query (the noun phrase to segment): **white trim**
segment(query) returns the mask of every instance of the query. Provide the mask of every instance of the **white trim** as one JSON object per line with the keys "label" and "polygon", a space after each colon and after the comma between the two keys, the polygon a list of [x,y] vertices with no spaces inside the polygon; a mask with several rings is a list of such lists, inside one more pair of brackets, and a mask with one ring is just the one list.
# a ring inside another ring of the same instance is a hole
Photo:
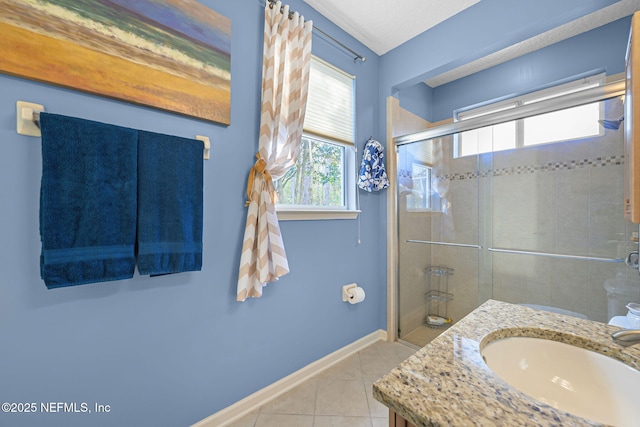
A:
{"label": "white trim", "polygon": [[368,335],[353,342],[283,378],[235,403],[192,425],[192,427],[224,427],[237,420],[253,410],[257,409],[269,401],[276,398],[307,380],[350,356],[379,341],[388,339],[386,331],[380,329]]}
{"label": "white trim", "polygon": [[283,221],[292,220],[323,220],[346,219],[356,219],[361,211],[359,210],[320,209],[280,209],[276,208],[278,219]]}

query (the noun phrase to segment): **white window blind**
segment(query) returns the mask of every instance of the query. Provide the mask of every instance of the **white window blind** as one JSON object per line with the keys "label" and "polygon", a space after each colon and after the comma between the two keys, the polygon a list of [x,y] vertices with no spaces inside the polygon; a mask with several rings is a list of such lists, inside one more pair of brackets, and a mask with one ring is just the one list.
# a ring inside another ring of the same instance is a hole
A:
{"label": "white window blind", "polygon": [[309,81],[309,92],[307,102],[307,109],[305,114],[304,131],[310,134],[353,145],[355,140],[354,133],[354,77],[315,57],[312,57]]}

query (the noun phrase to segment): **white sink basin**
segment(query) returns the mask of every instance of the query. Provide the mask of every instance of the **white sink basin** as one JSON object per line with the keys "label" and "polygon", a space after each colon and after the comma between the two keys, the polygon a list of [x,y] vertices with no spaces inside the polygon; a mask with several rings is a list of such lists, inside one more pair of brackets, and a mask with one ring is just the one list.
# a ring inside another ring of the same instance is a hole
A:
{"label": "white sink basin", "polygon": [[482,351],[483,358],[490,369],[506,382],[528,395],[555,408],[595,421],[620,427],[640,425],[640,406],[637,401],[640,390],[640,372],[617,360],[589,350],[563,343],[544,339],[525,337],[510,337],[489,342]]}

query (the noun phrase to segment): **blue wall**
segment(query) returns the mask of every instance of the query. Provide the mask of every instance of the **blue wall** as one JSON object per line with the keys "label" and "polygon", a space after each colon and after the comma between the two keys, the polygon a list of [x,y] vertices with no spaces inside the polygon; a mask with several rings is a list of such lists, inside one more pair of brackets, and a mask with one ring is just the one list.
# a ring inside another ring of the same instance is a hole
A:
{"label": "blue wall", "polygon": [[[512,0],[483,0],[383,55],[380,60],[380,97],[378,103],[379,111],[386,111],[386,97],[395,96],[400,100],[401,106],[433,123],[451,117],[451,102],[444,98],[453,92],[457,101],[467,96],[464,91],[471,90],[471,96],[485,90],[474,83],[471,89],[454,87],[447,95],[443,95],[443,89],[438,93],[436,88],[424,97],[429,106],[421,107],[414,94],[426,92],[421,82],[525,40],[614,3],[619,0],[542,0],[519,2],[515,8]],[[501,80],[493,75],[493,70],[488,72],[490,82],[489,87],[494,88],[501,85]],[[564,58],[564,62],[571,62],[583,53],[573,52],[570,56]],[[529,88],[529,76],[520,76],[520,83]],[[482,93],[476,97],[484,101],[495,98]],[[383,121],[380,125],[380,132],[384,134],[387,128]],[[465,101],[452,108],[458,108],[471,105]],[[514,75],[509,75],[509,80],[513,79]]]}
{"label": "blue wall", "polygon": [[[626,50],[631,20],[629,16],[603,26],[469,76],[435,88],[432,95],[423,99],[431,105],[431,120],[436,121],[451,118],[454,110],[495,99],[525,92],[585,73],[606,71],[607,75],[613,75],[624,71]],[[402,103],[402,95],[406,89],[400,93]]]}
{"label": "blue wall", "polygon": [[[0,74],[0,210],[0,402],[81,402],[107,404],[112,408],[109,414],[0,414],[1,426],[151,426],[182,426],[192,424],[343,346],[386,325],[386,283],[384,219],[380,217],[385,207],[385,194],[360,194],[362,244],[357,245],[358,225],[354,220],[281,222],[291,273],[266,288],[262,298],[235,302],[237,274],[246,213],[244,206],[246,178],[257,150],[261,80],[263,10],[258,1],[202,1],[232,20],[232,99],[231,126],[227,127]],[[189,137],[199,134],[211,136],[213,158],[205,163],[205,189],[204,258],[202,271],[154,278],[136,276],[130,280],[48,290],[39,277],[38,197],[41,170],[40,139],[15,134],[15,103],[18,99],[44,104],[47,111],[141,129]],[[366,63],[354,63],[349,55],[315,35],[313,53],[357,76],[357,140],[362,146],[370,134],[378,138],[379,58],[298,0],[289,4],[320,27],[367,57]],[[356,281],[367,291],[366,302],[354,306],[341,302],[341,285]]]}
{"label": "blue wall", "polygon": [[401,107],[426,120],[432,121],[433,113],[433,105],[434,101],[433,97],[434,93],[434,89],[424,83],[420,82],[408,87],[400,89],[397,94]]}
{"label": "blue wall", "polygon": [[380,66],[382,97],[395,94],[399,89],[408,87],[529,38],[614,3],[619,0],[550,0],[520,1],[515,8],[513,0],[483,0],[383,55]]}
{"label": "blue wall", "polygon": [[[361,193],[361,244],[357,244],[358,223],[354,220],[281,222],[291,273],[266,288],[262,299],[235,302],[236,281],[245,219],[245,183],[257,149],[260,101],[263,12],[258,0],[226,1],[203,0],[204,4],[232,19],[232,124],[227,127],[0,74],[0,197],[2,201],[0,235],[0,402],[95,402],[112,406],[110,414],[0,414],[0,425],[96,426],[131,425],[175,426],[192,424],[368,333],[386,327],[386,193]],[[15,134],[15,101],[24,100],[43,104],[51,112],[188,137],[201,134],[210,136],[213,143],[212,159],[205,163],[204,265],[201,272],[89,285],[48,291],[39,277],[38,197],[41,168],[40,140]],[[385,141],[385,98],[443,71],[532,35],[532,23],[543,21],[550,29],[557,21],[579,16],[614,0],[543,0],[526,3],[532,10],[510,7],[510,0],[486,0],[380,58],[310,8],[301,0],[287,2],[324,30],[367,57],[366,63],[354,62],[350,55],[315,35],[313,53],[357,77],[357,140],[361,147],[369,136]],[[434,100],[422,107],[417,96],[404,104],[434,121],[471,102],[454,83],[420,93]],[[502,78],[488,72],[463,82],[470,97],[485,98],[494,94],[477,92],[479,83],[497,89]],[[340,302],[341,285],[356,281],[368,292],[366,302],[353,306]],[[491,10],[488,6],[499,7],[510,28],[495,28],[468,15]],[[558,65],[544,56],[554,49],[530,55],[529,61]],[[570,59],[579,58],[592,47],[583,43]],[[588,68],[607,67],[609,60],[602,58],[602,64]],[[627,41],[612,39],[617,49]]]}

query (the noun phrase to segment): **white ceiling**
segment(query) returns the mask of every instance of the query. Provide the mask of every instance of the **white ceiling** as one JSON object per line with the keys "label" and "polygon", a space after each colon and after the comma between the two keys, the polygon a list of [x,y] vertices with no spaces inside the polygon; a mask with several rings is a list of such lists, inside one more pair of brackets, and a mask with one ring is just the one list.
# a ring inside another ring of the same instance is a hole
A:
{"label": "white ceiling", "polygon": [[387,0],[380,2],[374,7],[372,0],[303,0],[308,4],[377,54],[382,55],[390,50],[480,1],[481,0]]}
{"label": "white ceiling", "polygon": [[[380,56],[478,2],[480,0],[386,0],[382,3],[385,7],[372,7],[372,0],[303,0],[308,4],[349,34]],[[625,17],[640,9],[640,0],[621,0],[609,6],[499,51],[429,79],[425,83],[432,87],[438,86],[510,60],[517,57]]]}

